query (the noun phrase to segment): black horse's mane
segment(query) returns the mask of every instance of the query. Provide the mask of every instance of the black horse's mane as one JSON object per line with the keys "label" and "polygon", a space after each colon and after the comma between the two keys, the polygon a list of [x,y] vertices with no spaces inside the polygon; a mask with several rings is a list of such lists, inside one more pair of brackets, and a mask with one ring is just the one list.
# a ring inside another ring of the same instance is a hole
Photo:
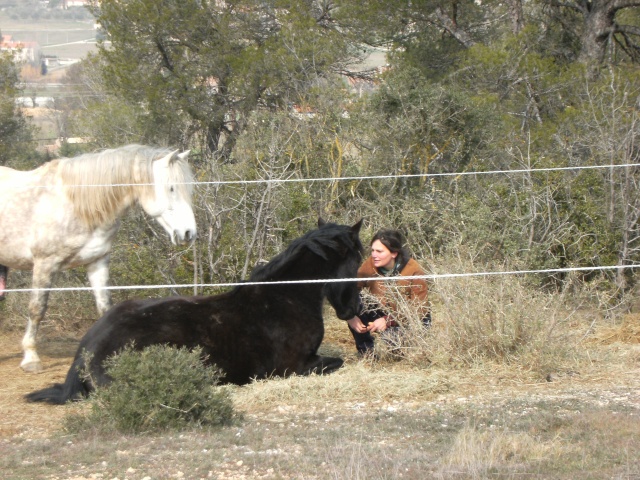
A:
{"label": "black horse's mane", "polygon": [[295,240],[290,244],[288,248],[276,256],[266,264],[257,267],[252,271],[249,281],[265,281],[278,276],[282,269],[296,261],[306,248],[326,261],[328,260],[327,251],[338,251],[341,247],[345,248],[354,253],[362,253],[363,247],[358,237],[353,239],[350,228],[332,223],[324,224],[321,228],[309,232]]}

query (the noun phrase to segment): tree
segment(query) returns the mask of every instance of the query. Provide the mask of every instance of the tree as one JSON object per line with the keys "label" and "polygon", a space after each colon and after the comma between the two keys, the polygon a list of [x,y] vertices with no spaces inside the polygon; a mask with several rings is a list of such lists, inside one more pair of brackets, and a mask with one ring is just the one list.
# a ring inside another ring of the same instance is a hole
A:
{"label": "tree", "polygon": [[[463,245],[478,261],[515,263],[532,269],[619,264],[621,269],[638,259],[638,171],[617,169],[620,163],[635,163],[638,125],[634,112],[636,86],[615,87],[620,97],[606,93],[604,78],[585,77],[585,65],[597,61],[630,63],[635,60],[634,33],[638,11],[634,2],[599,0],[588,3],[523,2],[519,0],[470,2],[425,0],[330,0],[210,1],[94,0],[93,8],[107,35],[99,55],[87,62],[83,76],[95,95],[74,123],[105,146],[135,140],[195,148],[193,158],[202,178],[267,180],[271,183],[199,186],[202,238],[208,244],[193,254],[199,276],[213,280],[243,278],[256,260],[267,257],[309,226],[309,217],[317,212],[335,217],[361,215],[404,228],[423,252],[440,252]],[[383,47],[388,53],[389,68],[379,75],[352,66],[369,46]],[[374,79],[375,88],[358,98],[349,98],[343,75]],[[536,168],[598,166],[607,160],[612,169],[535,173]],[[588,25],[605,6],[615,13],[609,26],[599,30]],[[330,183],[297,184],[280,181],[298,177],[332,177]],[[335,177],[385,174],[385,180],[338,182]],[[590,54],[592,40],[605,41],[605,57]],[[472,171],[514,169],[519,172],[472,176],[462,175]],[[445,174],[436,178],[392,178],[397,174],[434,174]],[[617,284],[628,289],[620,273]]]}
{"label": "tree", "polygon": [[[620,52],[625,56],[635,62],[640,61],[640,20],[637,9],[640,5],[640,0],[570,0],[566,1],[550,0],[545,0],[551,9],[552,18],[566,27],[579,39],[580,48],[578,57],[580,61],[594,64],[609,63],[619,60],[616,50]],[[571,16],[577,16],[578,22],[574,25]]]}
{"label": "tree", "polygon": [[19,75],[18,70],[10,54],[0,53],[0,165],[15,165],[13,162],[25,157],[31,150],[32,131],[20,109],[16,104],[16,99],[20,92],[19,85]]}
{"label": "tree", "polygon": [[168,0],[160,3],[155,0],[92,0],[90,8],[110,40],[100,45],[101,68],[105,86],[113,94],[146,112],[145,136],[149,139],[184,145],[201,145],[204,152],[225,161],[229,160],[238,136],[244,131],[251,112],[257,109],[282,109],[304,97],[308,89],[326,77],[344,69],[354,52],[347,38],[332,27],[331,12],[323,2],[301,0],[260,2],[240,0],[222,2],[213,0]]}

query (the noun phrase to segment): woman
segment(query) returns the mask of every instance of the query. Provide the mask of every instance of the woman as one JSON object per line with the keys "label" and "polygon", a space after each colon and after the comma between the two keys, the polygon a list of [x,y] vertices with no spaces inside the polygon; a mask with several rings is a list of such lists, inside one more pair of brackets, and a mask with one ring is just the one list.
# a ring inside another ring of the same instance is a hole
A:
{"label": "woman", "polygon": [[358,271],[358,277],[368,278],[359,283],[359,287],[368,289],[377,302],[373,305],[367,303],[361,294],[360,313],[347,322],[355,340],[356,346],[359,353],[363,354],[371,350],[374,345],[374,339],[370,333],[398,330],[398,323],[393,317],[393,312],[397,311],[396,306],[389,294],[390,290],[395,286],[400,293],[415,307],[420,315],[425,326],[429,326],[431,320],[429,306],[427,299],[428,290],[425,278],[419,279],[384,281],[382,277],[397,276],[420,276],[425,274],[421,266],[413,259],[408,251],[403,245],[403,238],[400,232],[394,230],[384,229],[377,232],[371,240],[371,255],[364,262]]}

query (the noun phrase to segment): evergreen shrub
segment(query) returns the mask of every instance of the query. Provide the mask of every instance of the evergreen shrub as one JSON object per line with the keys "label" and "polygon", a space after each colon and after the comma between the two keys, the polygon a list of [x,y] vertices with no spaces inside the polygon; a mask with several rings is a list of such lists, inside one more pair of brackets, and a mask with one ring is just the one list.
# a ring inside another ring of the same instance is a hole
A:
{"label": "evergreen shrub", "polygon": [[202,351],[199,347],[191,351],[185,348],[177,348],[166,345],[156,345],[137,351],[131,345],[105,361],[106,372],[113,379],[110,384],[95,391],[90,397],[91,409],[84,418],[68,418],[67,429],[73,431],[85,430],[89,426],[94,429],[108,431],[113,430],[128,433],[168,430],[178,430],[189,427],[212,426],[229,424],[234,416],[234,410],[228,390],[218,385],[222,373],[216,366],[205,365]]}

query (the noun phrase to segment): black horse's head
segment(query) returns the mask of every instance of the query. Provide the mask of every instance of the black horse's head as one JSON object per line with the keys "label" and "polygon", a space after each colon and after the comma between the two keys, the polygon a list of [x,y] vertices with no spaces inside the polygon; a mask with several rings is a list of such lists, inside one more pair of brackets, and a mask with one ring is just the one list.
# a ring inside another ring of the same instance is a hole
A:
{"label": "black horse's head", "polygon": [[[362,220],[351,226],[329,224],[320,219],[318,221],[319,229],[335,229],[333,255],[327,255],[334,267],[334,279],[348,278],[352,279],[356,277],[362,258],[363,247],[359,237]],[[330,282],[326,284],[324,292],[339,319],[348,320],[354,317],[358,311],[359,299],[359,290],[356,281],[346,281],[344,282]]]}
{"label": "black horse's head", "polygon": [[286,250],[277,255],[267,264],[253,270],[250,281],[309,280],[329,280],[322,288],[322,294],[327,297],[340,319],[350,319],[357,313],[359,292],[356,281],[335,282],[331,280],[346,278],[355,278],[362,259],[363,248],[359,236],[362,220],[352,226],[327,223],[319,219],[318,228],[293,241]]}

